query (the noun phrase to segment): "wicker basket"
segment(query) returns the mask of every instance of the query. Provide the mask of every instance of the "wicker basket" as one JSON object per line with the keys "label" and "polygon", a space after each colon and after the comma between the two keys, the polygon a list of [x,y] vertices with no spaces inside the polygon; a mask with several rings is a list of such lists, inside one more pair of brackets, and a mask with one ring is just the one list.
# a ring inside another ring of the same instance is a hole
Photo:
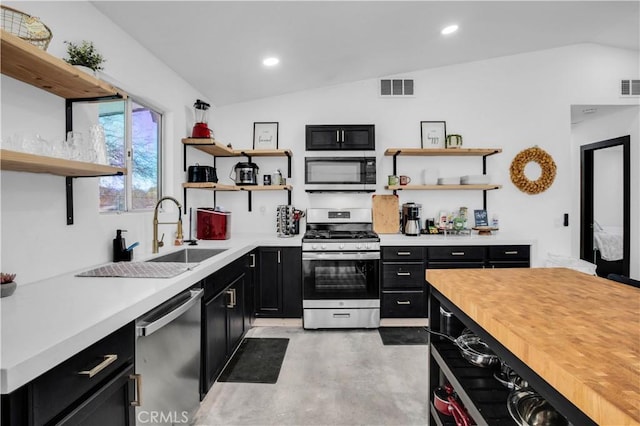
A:
{"label": "wicker basket", "polygon": [[41,49],[46,51],[52,37],[52,34],[49,28],[37,18],[24,13],[18,10],[3,5],[1,6],[2,14],[2,29],[36,46]]}

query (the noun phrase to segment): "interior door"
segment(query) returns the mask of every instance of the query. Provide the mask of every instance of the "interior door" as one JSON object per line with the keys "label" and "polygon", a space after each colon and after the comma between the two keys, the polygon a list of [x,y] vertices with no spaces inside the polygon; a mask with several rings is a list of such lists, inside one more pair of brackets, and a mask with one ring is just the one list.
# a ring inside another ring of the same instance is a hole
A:
{"label": "interior door", "polygon": [[[597,275],[606,277],[610,273],[615,273],[629,277],[630,265],[630,135],[581,146],[581,213],[580,236],[580,258],[597,264]],[[599,232],[612,244],[618,244],[615,232],[610,230],[616,227],[620,221],[622,226],[621,234],[622,260],[607,260],[602,258],[601,250],[595,251],[594,234]],[[621,160],[618,166],[610,164],[606,158],[615,155],[621,149]],[[604,179],[614,179],[608,181],[613,183],[607,184]],[[607,230],[612,231],[607,236]]]}

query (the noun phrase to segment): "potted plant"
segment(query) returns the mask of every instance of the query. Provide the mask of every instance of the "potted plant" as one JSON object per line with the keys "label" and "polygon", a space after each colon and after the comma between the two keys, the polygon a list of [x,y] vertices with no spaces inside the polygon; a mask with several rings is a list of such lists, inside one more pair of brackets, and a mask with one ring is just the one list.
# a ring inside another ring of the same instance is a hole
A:
{"label": "potted plant", "polygon": [[17,285],[15,281],[14,281],[16,274],[0,273],[0,297],[6,297],[12,295],[15,290]]}
{"label": "potted plant", "polygon": [[97,52],[92,42],[84,40],[78,45],[72,42],[64,41],[67,46],[67,50],[68,58],[63,59],[68,63],[72,65],[86,67],[90,69],[94,72],[103,69],[102,64],[106,61],[101,54]]}

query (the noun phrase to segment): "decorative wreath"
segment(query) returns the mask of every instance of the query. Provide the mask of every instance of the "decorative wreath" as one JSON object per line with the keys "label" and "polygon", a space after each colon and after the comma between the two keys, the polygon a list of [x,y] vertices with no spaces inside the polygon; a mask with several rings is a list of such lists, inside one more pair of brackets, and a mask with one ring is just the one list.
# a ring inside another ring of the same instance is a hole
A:
{"label": "decorative wreath", "polygon": [[[524,192],[530,194],[536,194],[546,191],[552,184],[556,175],[556,165],[551,156],[545,151],[537,147],[530,148],[526,149],[517,154],[513,160],[510,167],[510,177],[514,185]],[[530,162],[535,162],[541,167],[541,175],[537,180],[533,181],[528,179],[524,172],[526,165]]]}

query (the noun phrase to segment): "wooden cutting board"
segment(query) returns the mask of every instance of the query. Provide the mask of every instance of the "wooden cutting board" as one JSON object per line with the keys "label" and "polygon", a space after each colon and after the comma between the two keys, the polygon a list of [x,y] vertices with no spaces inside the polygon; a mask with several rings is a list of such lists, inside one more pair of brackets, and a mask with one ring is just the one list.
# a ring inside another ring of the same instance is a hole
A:
{"label": "wooden cutting board", "polygon": [[398,195],[379,195],[377,194],[372,196],[373,230],[380,234],[396,234],[399,230],[399,199]]}

